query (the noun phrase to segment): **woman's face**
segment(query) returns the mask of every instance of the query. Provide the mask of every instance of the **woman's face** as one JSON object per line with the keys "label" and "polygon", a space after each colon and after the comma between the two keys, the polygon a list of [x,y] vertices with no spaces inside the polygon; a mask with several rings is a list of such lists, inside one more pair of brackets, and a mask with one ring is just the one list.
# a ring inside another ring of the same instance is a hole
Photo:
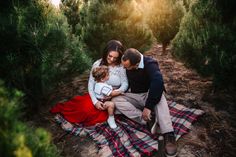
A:
{"label": "woman's face", "polygon": [[119,57],[119,53],[116,51],[110,51],[107,56],[107,61],[108,65],[111,65],[116,64],[117,61]]}

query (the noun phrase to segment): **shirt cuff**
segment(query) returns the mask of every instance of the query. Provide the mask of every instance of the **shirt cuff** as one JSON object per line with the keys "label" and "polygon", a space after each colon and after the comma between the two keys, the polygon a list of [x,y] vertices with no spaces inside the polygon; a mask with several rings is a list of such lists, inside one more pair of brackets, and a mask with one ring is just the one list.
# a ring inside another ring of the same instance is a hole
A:
{"label": "shirt cuff", "polygon": [[95,105],[98,101],[99,100],[97,100],[96,99],[93,103],[94,107]]}

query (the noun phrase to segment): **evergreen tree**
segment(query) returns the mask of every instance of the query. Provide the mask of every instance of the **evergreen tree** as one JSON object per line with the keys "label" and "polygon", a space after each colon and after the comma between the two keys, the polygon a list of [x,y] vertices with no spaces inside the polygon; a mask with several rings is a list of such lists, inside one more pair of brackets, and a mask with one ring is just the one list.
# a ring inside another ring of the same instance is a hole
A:
{"label": "evergreen tree", "polygon": [[158,42],[162,43],[163,47],[163,53],[165,53],[166,47],[175,36],[177,34],[181,20],[184,14],[184,9],[182,3],[179,2],[181,1],[167,0],[155,0],[150,2],[150,9],[147,22],[152,31],[153,34],[156,38]]}
{"label": "evergreen tree", "polygon": [[12,90],[6,89],[3,85],[2,81],[0,81],[0,124],[1,122],[0,129],[0,151],[1,157],[44,157],[42,156],[49,157],[56,157],[60,155],[56,152],[56,147],[51,142],[51,138],[50,134],[43,129],[39,128],[37,129],[33,129],[20,121],[22,110],[22,98],[23,94],[16,90]]}
{"label": "evergreen tree", "polygon": [[74,34],[76,30],[76,26],[80,21],[80,7],[83,2],[82,0],[62,0],[62,2],[61,9],[62,9],[64,13],[67,18],[68,23],[72,28],[72,33]]}
{"label": "evergreen tree", "polygon": [[152,42],[152,37],[150,31],[143,23],[143,18],[141,12],[137,6],[135,0],[128,0],[124,1],[120,0],[106,1],[98,0],[94,0],[86,4],[81,11],[84,17],[81,21],[83,31],[78,31],[77,35],[83,34],[85,42],[89,48],[91,56],[96,59],[101,57],[102,50],[107,42],[112,39],[116,39],[121,41],[126,47],[133,47],[138,49],[142,52],[148,48]]}
{"label": "evergreen tree", "polygon": [[183,5],[184,5],[186,10],[189,11],[189,10],[191,3],[195,0],[183,0]]}
{"label": "evergreen tree", "polygon": [[[219,87],[230,88],[234,88],[236,84],[236,74],[236,59],[235,55],[236,49],[236,43],[235,20],[236,22],[235,16],[230,20],[224,20],[228,14],[227,7],[221,5],[216,1],[211,0],[203,1],[198,0],[191,4],[189,12],[185,16],[182,21],[179,32],[176,36],[172,43],[173,51],[174,55],[182,59],[188,65],[198,70],[201,74],[208,75],[212,75],[214,79],[215,86]],[[227,4],[231,9],[234,2],[227,1]]]}
{"label": "evergreen tree", "polygon": [[91,62],[84,52],[85,52],[84,44],[77,38],[70,35],[70,30],[64,16],[60,12],[56,12],[54,8],[48,2],[48,0],[28,0],[23,1],[13,0],[11,1],[7,1],[1,2],[0,19],[1,17],[0,26],[0,59],[1,63],[0,68],[0,78],[6,81],[7,87],[14,87],[24,92],[27,103],[29,109],[35,110],[39,105],[43,104],[48,95],[58,84],[76,73],[78,74],[87,69]]}

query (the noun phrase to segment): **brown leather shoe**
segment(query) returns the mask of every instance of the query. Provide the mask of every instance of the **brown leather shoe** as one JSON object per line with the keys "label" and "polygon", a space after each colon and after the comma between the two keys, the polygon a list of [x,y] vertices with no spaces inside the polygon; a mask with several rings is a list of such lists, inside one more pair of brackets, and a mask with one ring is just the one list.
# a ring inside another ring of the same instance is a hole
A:
{"label": "brown leather shoe", "polygon": [[170,133],[165,133],[164,135],[164,139],[165,151],[166,157],[176,157],[177,155],[177,147],[174,133],[172,132],[168,132]]}

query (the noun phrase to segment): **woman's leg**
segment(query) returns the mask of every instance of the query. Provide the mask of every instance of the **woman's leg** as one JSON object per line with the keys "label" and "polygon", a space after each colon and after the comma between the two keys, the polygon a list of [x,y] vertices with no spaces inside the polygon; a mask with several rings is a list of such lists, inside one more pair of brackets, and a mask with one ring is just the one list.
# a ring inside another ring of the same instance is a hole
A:
{"label": "woman's leg", "polygon": [[82,124],[86,126],[91,126],[95,125],[99,123],[102,123],[106,121],[108,117],[108,115],[107,111],[103,111],[96,109],[92,102],[91,98],[90,98],[89,94],[87,94],[80,96],[76,96],[71,99],[67,101],[58,103],[54,106],[52,107],[50,111],[53,113],[60,113],[65,119],[71,123],[78,123]]}

